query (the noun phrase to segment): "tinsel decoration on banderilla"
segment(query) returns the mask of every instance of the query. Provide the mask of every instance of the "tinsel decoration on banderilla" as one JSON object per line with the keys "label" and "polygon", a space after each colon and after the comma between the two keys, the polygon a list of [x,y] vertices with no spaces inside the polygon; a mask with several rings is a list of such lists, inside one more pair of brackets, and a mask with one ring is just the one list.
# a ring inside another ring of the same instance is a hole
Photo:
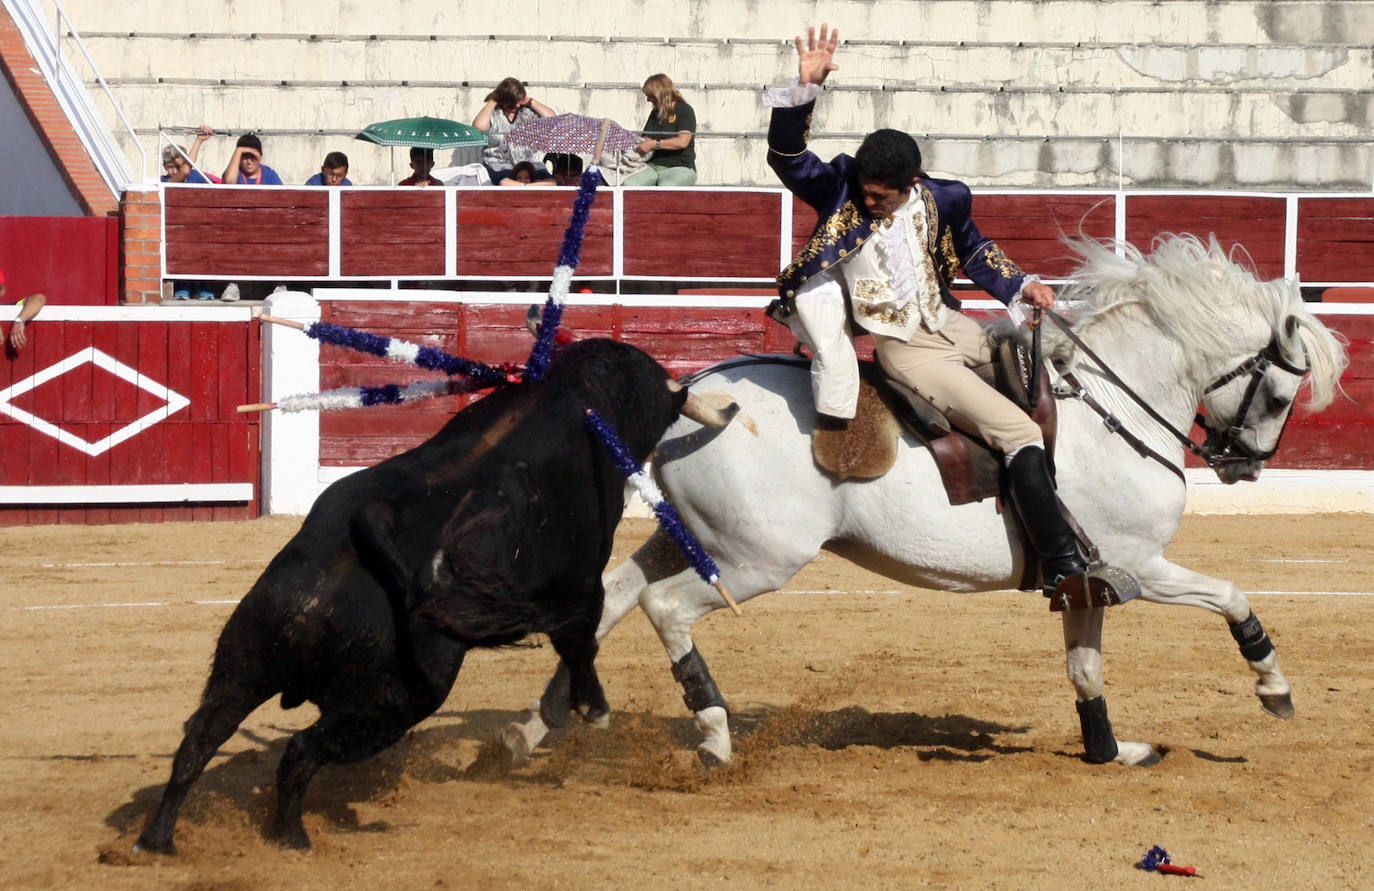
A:
{"label": "tinsel decoration on banderilla", "polygon": [[741,610],[721,581],[719,568],[684,523],[674,507],[665,497],[645,467],[640,465],[609,423],[595,409],[586,409],[584,425],[597,437],[617,467],[655,513],[662,528],[668,532],[699,576],[718,590],[734,614],[741,615]]}
{"label": "tinsel decoration on banderilla", "polygon": [[524,381],[540,381],[549,367],[557,329],[560,324],[573,273],[579,263],[587,225],[595,198],[598,176],[590,167],[582,176],[551,283],[549,295],[544,306],[540,326],[523,375]]}

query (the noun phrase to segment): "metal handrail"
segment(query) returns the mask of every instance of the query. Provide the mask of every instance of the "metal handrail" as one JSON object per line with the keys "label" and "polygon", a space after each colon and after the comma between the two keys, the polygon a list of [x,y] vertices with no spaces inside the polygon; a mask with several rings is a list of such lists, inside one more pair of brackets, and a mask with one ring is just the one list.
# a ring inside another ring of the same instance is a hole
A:
{"label": "metal handrail", "polygon": [[93,104],[88,88],[63,53],[61,41],[64,28],[75,43],[103,93],[139,154],[142,178],[147,179],[149,168],[147,154],[135,131],[96,65],[70,18],[57,0],[51,0],[55,14],[51,30],[46,25],[41,0],[0,0],[14,19],[42,74],[62,109],[83,143],[111,194],[117,201],[135,180],[127,155],[113,140],[111,131]]}

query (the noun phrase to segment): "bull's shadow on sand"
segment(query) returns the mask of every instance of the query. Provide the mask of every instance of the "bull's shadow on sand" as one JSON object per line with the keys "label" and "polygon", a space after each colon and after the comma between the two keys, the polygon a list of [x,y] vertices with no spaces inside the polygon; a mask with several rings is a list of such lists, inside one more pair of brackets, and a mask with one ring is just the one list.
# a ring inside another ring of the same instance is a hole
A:
{"label": "bull's shadow on sand", "polygon": [[[384,802],[400,793],[402,782],[432,784],[498,782],[539,786],[560,785],[569,773],[584,770],[606,782],[690,790],[707,778],[644,782],[642,778],[651,761],[659,771],[664,755],[676,753],[679,763],[696,763],[691,753],[700,734],[690,716],[670,718],[635,709],[633,702],[628,710],[612,712],[610,730],[596,730],[575,719],[567,730],[551,733],[548,743],[528,766],[513,771],[495,740],[507,723],[524,718],[524,713],[506,710],[441,711],[377,756],[353,764],[326,766],[306,796],[306,812],[318,815],[336,832],[385,832],[393,828],[387,821],[361,822],[353,805],[363,802]],[[783,747],[814,746],[834,752],[854,747],[911,748],[920,760],[979,762],[1032,749],[1005,742],[1007,735],[1023,734],[1030,728],[1009,726],[964,715],[929,716],[916,713],[870,712],[856,704],[832,710],[752,704],[731,712],[740,763],[759,763]],[[181,818],[197,825],[240,816],[265,834],[275,811],[275,773],[293,729],[273,726],[266,735],[242,727],[225,747],[234,753],[216,757],[187,798]],[[164,786],[160,783],[141,788],[106,817],[106,824],[120,833],[137,833],[156,807]]]}

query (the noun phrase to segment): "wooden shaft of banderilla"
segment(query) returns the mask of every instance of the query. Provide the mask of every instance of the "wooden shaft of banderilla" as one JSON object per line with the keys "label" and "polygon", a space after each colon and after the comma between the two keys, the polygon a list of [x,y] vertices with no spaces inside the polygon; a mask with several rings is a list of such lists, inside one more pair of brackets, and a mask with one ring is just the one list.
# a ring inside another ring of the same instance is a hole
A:
{"label": "wooden shaft of banderilla", "polygon": [[305,324],[297,321],[271,315],[266,313],[261,313],[258,317],[260,321],[294,328],[298,330],[304,330]]}
{"label": "wooden shaft of banderilla", "polygon": [[237,406],[237,412],[242,413],[260,412],[270,410],[277,407],[277,403],[268,402],[264,403],[245,404]]}
{"label": "wooden shaft of banderilla", "polygon": [[718,591],[732,612],[736,616],[742,616],[742,610],[723,583],[719,579],[712,584]]}

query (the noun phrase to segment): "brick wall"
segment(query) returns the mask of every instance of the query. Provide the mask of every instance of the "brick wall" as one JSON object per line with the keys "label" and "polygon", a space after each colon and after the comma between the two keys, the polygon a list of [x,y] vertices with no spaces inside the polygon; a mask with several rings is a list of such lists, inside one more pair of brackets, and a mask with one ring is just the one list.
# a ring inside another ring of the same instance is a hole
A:
{"label": "brick wall", "polygon": [[132,188],[125,192],[121,202],[120,257],[122,280],[120,284],[121,302],[127,304],[156,304],[161,302],[161,223],[162,211],[158,191]]}

